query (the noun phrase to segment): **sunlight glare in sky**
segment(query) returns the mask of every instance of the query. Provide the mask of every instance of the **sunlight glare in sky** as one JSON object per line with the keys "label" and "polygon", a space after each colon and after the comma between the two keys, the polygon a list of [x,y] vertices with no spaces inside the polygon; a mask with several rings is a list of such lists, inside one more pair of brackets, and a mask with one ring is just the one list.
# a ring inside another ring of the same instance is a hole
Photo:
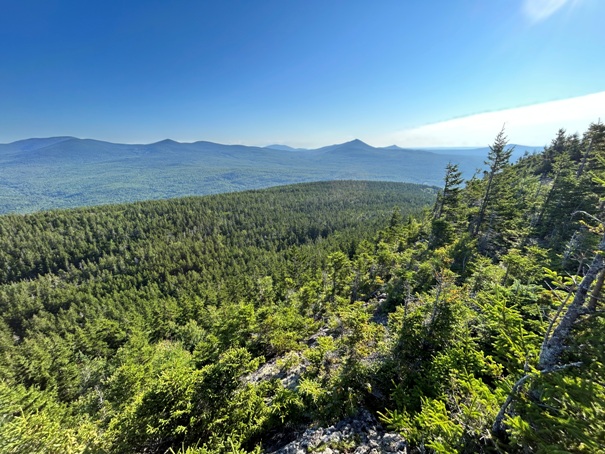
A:
{"label": "sunlight glare in sky", "polygon": [[516,108],[478,114],[422,126],[394,133],[380,145],[395,143],[403,147],[447,146],[454,143],[463,146],[484,146],[491,143],[504,124],[508,137],[516,143],[526,145],[545,146],[544,137],[554,137],[559,129],[563,127],[570,133],[585,131],[591,122],[597,122],[604,112],[605,100],[605,91],[589,95]]}
{"label": "sunlight glare in sky", "polygon": [[573,3],[569,0],[524,0],[523,9],[524,14],[531,20],[537,22],[547,18],[563,7],[566,3]]}

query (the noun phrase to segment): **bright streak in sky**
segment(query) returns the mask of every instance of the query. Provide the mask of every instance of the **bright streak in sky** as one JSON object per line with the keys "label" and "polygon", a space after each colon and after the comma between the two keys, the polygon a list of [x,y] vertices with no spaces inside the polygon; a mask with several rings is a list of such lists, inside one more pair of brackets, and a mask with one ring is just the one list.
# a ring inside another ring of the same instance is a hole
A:
{"label": "bright streak in sky", "polygon": [[530,20],[538,22],[547,18],[567,4],[572,3],[574,1],[566,0],[524,0],[523,7],[523,11]]}
{"label": "bright streak in sky", "polygon": [[585,131],[591,122],[597,122],[605,113],[605,91],[595,94],[504,110],[477,114],[436,123],[397,132],[383,140],[381,144],[395,143],[405,147],[447,146],[453,144],[464,146],[484,146],[492,142],[504,124],[507,136],[519,144],[528,145],[546,145],[545,138],[553,139],[558,129],[563,128],[569,133]]}

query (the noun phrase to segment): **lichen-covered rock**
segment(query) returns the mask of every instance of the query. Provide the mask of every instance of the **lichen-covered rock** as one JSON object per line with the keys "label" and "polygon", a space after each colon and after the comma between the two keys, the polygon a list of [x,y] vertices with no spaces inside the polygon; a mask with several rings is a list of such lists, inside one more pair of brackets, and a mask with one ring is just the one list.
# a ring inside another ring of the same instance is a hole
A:
{"label": "lichen-covered rock", "polygon": [[280,449],[271,452],[271,454],[306,454],[310,453],[335,454],[386,454],[407,453],[407,446],[404,439],[398,434],[386,432],[371,414],[364,410],[354,417],[343,420],[334,426],[326,428],[309,428],[296,439]]}

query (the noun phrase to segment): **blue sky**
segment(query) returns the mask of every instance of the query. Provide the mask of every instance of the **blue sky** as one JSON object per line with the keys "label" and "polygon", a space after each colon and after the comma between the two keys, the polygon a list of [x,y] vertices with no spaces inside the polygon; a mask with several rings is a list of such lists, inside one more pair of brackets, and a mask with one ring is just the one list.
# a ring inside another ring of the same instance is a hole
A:
{"label": "blue sky", "polygon": [[58,1],[0,0],[0,143],[26,138],[69,135],[121,142],[151,142],[167,138],[183,141],[205,140],[256,145],[284,143],[294,146],[319,146],[359,138],[379,147],[393,143],[403,146],[486,145],[506,122],[510,141],[538,146],[549,142],[559,127],[579,132],[605,115],[604,0],[561,0],[303,1],[276,0],[258,1]]}

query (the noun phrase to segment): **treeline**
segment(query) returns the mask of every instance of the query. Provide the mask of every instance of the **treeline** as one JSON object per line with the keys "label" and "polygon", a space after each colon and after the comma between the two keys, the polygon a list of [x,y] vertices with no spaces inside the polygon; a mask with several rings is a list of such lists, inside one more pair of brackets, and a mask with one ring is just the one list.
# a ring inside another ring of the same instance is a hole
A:
{"label": "treeline", "polygon": [[[446,167],[444,186],[435,199],[431,188],[369,183],[320,183],[230,195],[0,218],[4,240],[1,332],[0,443],[15,452],[186,452],[190,454],[268,450],[309,424],[327,424],[363,408],[372,410],[389,428],[405,435],[411,452],[599,452],[605,450],[605,354],[602,288],[605,274],[603,193],[605,182],[605,126],[597,122],[581,136],[561,131],[546,149],[512,164],[504,130],[494,139],[484,173],[464,182],[455,164]],[[356,443],[353,438],[328,448],[344,452]]]}

